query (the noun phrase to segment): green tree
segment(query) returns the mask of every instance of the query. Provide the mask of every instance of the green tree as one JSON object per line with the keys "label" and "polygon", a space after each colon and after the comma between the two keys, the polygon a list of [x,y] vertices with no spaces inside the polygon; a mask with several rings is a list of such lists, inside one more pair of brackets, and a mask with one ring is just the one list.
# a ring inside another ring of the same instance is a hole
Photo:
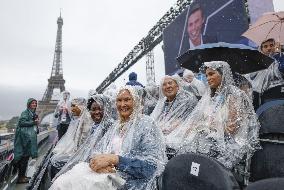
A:
{"label": "green tree", "polygon": [[9,131],[16,128],[18,123],[19,117],[17,116],[15,116],[11,118],[8,122],[6,126]]}

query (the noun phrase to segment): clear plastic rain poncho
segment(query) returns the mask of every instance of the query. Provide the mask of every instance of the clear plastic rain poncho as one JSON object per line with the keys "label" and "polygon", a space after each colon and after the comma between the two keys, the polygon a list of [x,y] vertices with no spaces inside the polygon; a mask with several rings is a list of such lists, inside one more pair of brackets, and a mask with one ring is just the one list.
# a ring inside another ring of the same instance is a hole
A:
{"label": "clear plastic rain poncho", "polygon": [[117,119],[117,112],[116,108],[115,103],[117,92],[117,88],[115,84],[113,83],[111,83],[109,87],[102,93],[109,98],[112,103],[111,106],[112,104],[112,117],[115,119]]}
{"label": "clear plastic rain poncho", "polygon": [[[127,89],[130,93],[134,100],[134,105],[132,113],[129,120],[123,123],[121,122],[120,118],[107,132],[91,154],[92,155],[113,153],[120,156],[118,168],[116,174],[105,173],[107,174],[99,174],[91,170],[87,162],[82,162],[73,167],[73,169],[58,177],[50,189],[67,189],[69,190],[74,189],[78,190],[85,189],[85,190],[90,189],[110,190],[117,189],[115,182],[117,178],[126,180],[123,189],[136,190],[142,189],[147,190],[155,189],[155,177],[162,172],[166,158],[165,153],[165,149],[161,130],[157,127],[151,118],[142,114],[142,108],[141,99],[134,88],[127,86],[120,90]],[[128,163],[122,167],[122,162]]]}
{"label": "clear plastic rain poncho", "polygon": [[246,94],[238,88],[234,86],[234,83],[230,67],[227,62],[217,61],[210,62],[204,62],[205,68],[210,68],[219,72],[222,76],[222,81],[214,94],[209,87],[203,96],[189,118],[185,125],[180,132],[184,134],[183,144],[179,150],[179,153],[183,153],[190,152],[203,154],[216,159],[226,167],[231,168],[235,166],[246,154],[250,155],[259,147],[258,142],[258,136],[259,124],[251,102]]}
{"label": "clear plastic rain poncho", "polygon": [[267,69],[252,73],[244,75],[249,81],[252,84],[253,90],[259,93],[262,93],[270,88],[272,88],[276,86],[284,84],[284,80],[282,75],[280,71],[279,70],[279,63],[275,60]]}
{"label": "clear plastic rain poncho", "polygon": [[89,99],[93,96],[97,94],[98,94],[96,90],[94,89],[90,89],[88,93],[88,99]]}
{"label": "clear plastic rain poncho", "polygon": [[64,91],[61,93],[61,97],[58,103],[54,112],[54,117],[52,122],[52,126],[55,127],[62,123],[66,123],[69,124],[71,117],[71,103],[69,99],[70,99],[70,92],[66,91]]}
{"label": "clear plastic rain poncho", "polygon": [[153,111],[159,99],[159,86],[155,85],[151,85],[149,86],[145,86],[146,96],[145,95],[144,106],[143,113],[147,115],[150,115]]}
{"label": "clear plastic rain poncho", "polygon": [[[199,96],[201,97],[205,92],[205,88],[206,88],[204,83],[201,81],[195,78],[194,73],[190,70],[185,69],[183,73],[183,77],[184,79],[186,84],[185,85],[185,89],[193,93],[195,94],[193,95]],[[189,77],[192,77],[192,81],[190,83],[187,78]]]}
{"label": "clear plastic rain poncho", "polygon": [[92,125],[92,129],[91,133],[96,133],[97,129],[98,131],[102,130],[103,135],[105,134],[108,129],[113,123],[114,122],[112,116],[112,103],[110,99],[106,96],[102,94],[98,94],[91,96],[88,103],[88,108],[91,113],[91,107],[94,102],[98,104],[99,105],[101,110],[103,110],[103,115],[101,121],[98,123],[97,124],[94,120],[94,124]]}
{"label": "clear plastic rain poncho", "polygon": [[235,73],[233,77],[235,84],[237,87],[245,92],[251,102],[253,102],[254,97],[253,94],[253,89],[251,84],[243,75],[237,74]]}
{"label": "clear plastic rain poncho", "polygon": [[80,146],[86,139],[91,127],[92,122],[89,114],[86,108],[86,100],[83,98],[77,98],[72,100],[71,104],[78,106],[78,107],[81,111],[80,116],[73,116],[70,124],[67,131],[64,136],[60,139],[53,150],[53,155],[50,160],[53,166],[60,168],[71,158]]}
{"label": "clear plastic rain poncho", "polygon": [[[197,98],[191,93],[185,90],[182,85],[181,78],[177,76],[165,76],[161,81],[159,99],[155,108],[151,115],[151,116],[157,124],[162,130],[164,134],[166,139],[166,143],[167,147],[175,149],[178,145],[176,139],[181,137],[177,137],[175,132],[177,131],[180,126],[182,126],[196,105],[197,103]],[[177,82],[179,89],[176,96],[172,102],[169,102],[163,92],[162,88],[165,78],[169,78]]]}
{"label": "clear plastic rain poncho", "polygon": [[59,176],[73,168],[74,166],[80,162],[88,162],[90,158],[90,157],[96,148],[96,146],[108,130],[110,128],[111,128],[114,122],[113,118],[111,116],[111,103],[109,99],[109,98],[104,95],[100,94],[95,94],[97,95],[91,96],[92,101],[90,102],[94,102],[98,103],[103,111],[103,116],[100,122],[101,123],[93,123],[92,128],[94,131],[90,133],[86,140],[74,154],[70,159],[59,172],[55,177],[55,179]]}

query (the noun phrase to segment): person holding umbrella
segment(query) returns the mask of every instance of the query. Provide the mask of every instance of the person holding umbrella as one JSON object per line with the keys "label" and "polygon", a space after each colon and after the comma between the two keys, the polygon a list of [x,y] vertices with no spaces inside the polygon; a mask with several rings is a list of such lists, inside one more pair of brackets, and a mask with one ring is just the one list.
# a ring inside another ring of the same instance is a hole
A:
{"label": "person holding umbrella", "polygon": [[284,56],[280,53],[276,53],[276,44],[274,39],[270,37],[270,39],[265,40],[260,44],[259,49],[261,53],[274,59],[274,61],[267,69],[252,73],[244,75],[250,82],[252,84],[253,90],[259,93],[262,93],[267,90],[276,86],[278,86],[284,84],[283,73],[284,75]]}
{"label": "person holding umbrella", "polygon": [[276,43],[274,39],[272,38],[269,39],[264,41],[263,41],[260,46],[260,51],[264,54],[268,56],[270,56],[276,60],[279,64],[278,68],[279,70],[283,75],[284,71],[284,58],[281,47],[280,43]]}
{"label": "person holding umbrella", "polygon": [[275,53],[275,40],[273,38],[269,38],[271,39],[268,39],[262,42],[260,46],[260,51],[267,56],[273,56]]}
{"label": "person holding umbrella", "polygon": [[273,87],[284,84],[283,76],[284,72],[284,58],[280,48],[280,55],[278,52],[276,55],[276,44],[280,44],[280,46],[284,43],[284,34],[282,30],[284,22],[284,12],[282,11],[280,12],[276,12],[266,13],[261,16],[243,35],[254,42],[259,45],[259,49],[264,55],[272,57],[275,61],[265,70],[259,72],[246,75],[246,77],[252,84],[254,91],[261,93]]}
{"label": "person holding umbrella", "polygon": [[284,41],[284,34],[283,30],[284,18],[284,11],[279,11],[281,12],[271,12],[263,14],[262,16],[258,18],[256,22],[250,26],[248,30],[241,35],[251,40],[255,43],[260,46],[263,42],[272,41],[269,39],[274,39],[274,41],[283,45]]}

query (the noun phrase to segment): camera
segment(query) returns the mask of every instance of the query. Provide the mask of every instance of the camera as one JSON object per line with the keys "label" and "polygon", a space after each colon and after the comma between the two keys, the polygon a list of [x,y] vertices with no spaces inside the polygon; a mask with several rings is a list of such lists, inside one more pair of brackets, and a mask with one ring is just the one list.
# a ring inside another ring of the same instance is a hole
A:
{"label": "camera", "polygon": [[33,118],[34,121],[38,119],[39,118],[37,114],[35,114],[34,113]]}

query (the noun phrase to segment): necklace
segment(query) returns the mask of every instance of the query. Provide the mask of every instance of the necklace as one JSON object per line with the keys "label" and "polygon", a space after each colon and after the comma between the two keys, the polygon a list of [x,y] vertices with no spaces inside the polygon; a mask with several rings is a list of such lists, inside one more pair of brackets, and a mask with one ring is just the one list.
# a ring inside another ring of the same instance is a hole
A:
{"label": "necklace", "polygon": [[124,136],[126,129],[125,127],[126,123],[127,122],[122,122],[124,123],[120,123],[119,130],[119,136],[122,137]]}
{"label": "necklace", "polygon": [[167,100],[166,101],[164,107],[164,115],[163,113],[164,117],[164,118],[168,115],[176,99],[176,96],[171,102]]}

